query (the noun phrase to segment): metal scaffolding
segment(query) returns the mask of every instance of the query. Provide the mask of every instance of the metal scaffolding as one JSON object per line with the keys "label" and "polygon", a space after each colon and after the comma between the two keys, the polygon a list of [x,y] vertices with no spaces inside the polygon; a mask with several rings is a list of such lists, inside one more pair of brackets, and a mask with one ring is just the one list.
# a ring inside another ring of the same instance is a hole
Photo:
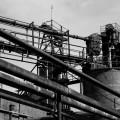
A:
{"label": "metal scaffolding", "polygon": [[[81,62],[82,63],[87,60],[86,58],[87,56],[85,51],[85,47],[70,44],[70,38],[74,38],[86,41],[90,39],[87,37],[82,37],[74,35],[69,34],[69,30],[66,29],[54,21],[49,21],[39,26],[34,25],[34,22],[30,23],[30,24],[23,22],[7,18],[0,17],[0,23],[8,26],[12,26],[16,28],[21,29],[26,31],[26,33],[10,30],[6,28],[0,28],[0,35],[4,40],[1,39],[0,44],[1,53],[13,56],[10,58],[0,56],[3,58],[20,61],[34,64],[33,70],[29,71],[14,65],[1,59],[0,60],[0,70],[13,76],[10,76],[0,72],[0,83],[5,84],[18,89],[19,91],[19,95],[11,92],[0,89],[0,97],[6,99],[43,110],[48,112],[58,118],[58,120],[62,120],[63,116],[68,117],[71,119],[78,119],[83,115],[81,114],[79,115],[73,112],[73,115],[68,113],[72,111],[68,108],[73,107],[85,111],[87,115],[94,115],[99,116],[110,119],[116,119],[120,118],[120,114],[117,110],[110,107],[97,101],[77,92],[67,87],[70,84],[80,83],[82,78],[100,88],[120,98],[120,93],[108,87],[102,83],[75,68],[77,66],[81,66]],[[31,72],[37,67],[37,73],[35,74]],[[81,50],[73,50],[71,49],[77,47]],[[54,26],[55,23],[60,27],[59,29]],[[14,76],[15,76],[23,80],[19,80],[13,77]],[[38,101],[39,100],[43,101],[40,104]],[[43,102],[46,101],[51,101],[51,105],[49,102]],[[5,53],[4,51],[8,51],[10,53]],[[66,109],[63,109],[64,106],[67,106]],[[71,75],[73,79],[69,79]],[[38,102],[36,104],[35,97]],[[76,53],[78,53],[76,57]],[[27,60],[24,59],[27,58]]]}

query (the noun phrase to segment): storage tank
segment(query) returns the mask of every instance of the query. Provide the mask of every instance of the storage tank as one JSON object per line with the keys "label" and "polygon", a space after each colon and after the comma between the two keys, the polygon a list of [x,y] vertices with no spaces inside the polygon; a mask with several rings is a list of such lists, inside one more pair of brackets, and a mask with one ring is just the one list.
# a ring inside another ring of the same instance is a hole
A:
{"label": "storage tank", "polygon": [[[93,99],[100,101],[102,103],[103,103],[108,106],[119,110],[120,108],[120,98],[117,97],[113,95],[108,92],[105,92],[107,91],[100,89],[102,88],[97,87],[94,85],[93,85],[85,80],[84,81],[84,95],[85,95]],[[118,92],[120,92],[120,69],[116,68],[118,69],[114,68],[105,68],[101,69],[101,68],[99,69],[95,69],[91,70],[88,72],[86,73],[89,75],[93,77],[110,88],[117,91]],[[101,118],[97,118],[97,120],[101,120]],[[107,120],[103,118],[102,118],[102,120]]]}

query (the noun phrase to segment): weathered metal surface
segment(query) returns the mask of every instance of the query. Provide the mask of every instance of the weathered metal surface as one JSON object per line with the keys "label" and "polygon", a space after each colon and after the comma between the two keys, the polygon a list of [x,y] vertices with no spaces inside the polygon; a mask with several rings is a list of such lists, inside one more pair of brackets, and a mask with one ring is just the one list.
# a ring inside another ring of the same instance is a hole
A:
{"label": "weathered metal surface", "polygon": [[74,74],[82,77],[86,79],[85,80],[89,81],[90,82],[95,85],[96,85],[109,92],[119,97],[120,97],[120,93],[116,91],[111,89],[102,83],[98,81],[92,77],[89,77],[91,76],[85,74],[81,72],[66,64],[60,60],[52,56],[41,50],[36,48],[33,46],[29,45],[29,44],[24,42],[24,41],[17,37],[13,35],[12,35],[9,33],[1,29],[0,30],[0,36],[6,39],[11,41],[12,42],[13,42],[23,47],[24,47],[34,53],[38,56],[41,56],[54,63],[60,66],[64,67],[64,69],[66,69],[71,72],[74,73]]}
{"label": "weathered metal surface", "polygon": [[[113,107],[111,108],[115,108],[119,109],[120,107],[120,98],[117,97],[109,93],[108,92],[101,89],[89,83],[84,81],[85,82],[84,85],[84,94],[87,95],[87,96],[97,100],[107,105]],[[93,70],[88,73],[90,75],[95,78],[99,81],[101,82],[110,88],[116,91],[120,92],[120,70],[114,69],[116,68],[113,68],[109,69],[105,69]]]}
{"label": "weathered metal surface", "polygon": [[[35,85],[29,84],[31,83],[23,82],[21,81],[16,78],[10,76],[3,73],[0,73],[0,83],[3,83],[12,87],[13,87],[24,90],[31,92],[33,94],[35,94],[39,96],[44,94],[44,96],[48,97],[53,99],[54,97],[54,93],[51,92],[45,89],[40,87],[39,90]],[[106,114],[103,112],[99,110],[95,109],[94,108],[81,103],[77,101],[67,97],[63,96],[61,98],[61,102],[71,106],[71,107],[75,107],[76,108],[90,113],[99,115],[103,117],[105,117],[110,119],[114,119],[116,118],[112,116],[106,113]]]}
{"label": "weathered metal surface", "polygon": [[[45,111],[49,112],[53,112],[53,109],[45,106],[41,105],[35,101],[31,101],[31,100],[25,97],[19,95],[15,93],[10,92],[2,89],[0,89],[0,97],[1,97],[8,100],[20,103],[20,104],[27,105],[31,107],[32,107]],[[73,118],[75,117],[71,117],[73,116],[65,112],[63,112],[61,113],[65,116],[70,116],[68,117]],[[19,113],[19,115],[23,117],[23,116],[23,115]],[[30,116],[25,115],[24,116],[29,117]],[[5,112],[7,111],[2,111]]]}
{"label": "weathered metal surface", "polygon": [[20,21],[15,20],[6,18],[4,17],[0,17],[0,22],[6,24],[13,25],[19,27],[20,27],[28,29],[32,29],[30,30],[34,29],[35,31],[39,31],[54,35],[64,36],[68,36],[74,38],[84,40],[88,40],[88,37],[82,37],[77,35],[73,35],[69,34],[69,35],[66,33],[62,33],[55,31],[54,31],[40,27],[40,26],[31,25],[27,23],[24,22],[24,23]]}
{"label": "weathered metal surface", "polygon": [[83,95],[82,95],[75,91],[69,88],[67,88],[61,85],[51,81],[40,76],[37,76],[37,75],[26,70],[16,66],[10,63],[3,61],[5,60],[0,60],[0,69],[6,72],[14,75],[29,81],[34,83],[39,86],[46,87],[48,89],[50,89],[54,91],[64,95],[72,98],[79,101],[91,106],[92,106],[105,112],[117,117],[120,117],[120,114],[114,109],[108,108],[110,107],[103,105],[105,104],[101,104],[101,103],[87,97]]}
{"label": "weathered metal surface", "polygon": [[30,92],[39,96],[41,96],[49,98],[55,98],[55,94],[52,92],[45,89],[41,87],[39,87],[35,85],[34,85],[31,83],[26,81],[20,80],[16,78],[3,73],[0,73],[0,83],[2,83],[16,88],[21,89],[21,90]]}
{"label": "weathered metal surface", "polygon": [[28,105],[28,106],[36,108],[41,110],[50,112],[50,111],[53,109],[42,105],[37,104],[36,101],[35,101],[28,99],[27,98],[14,93],[1,89],[0,90],[0,96],[1,98],[16,102],[17,102],[24,105]]}
{"label": "weathered metal surface", "polygon": [[94,108],[90,106],[84,104],[73,99],[72,99],[62,96],[62,101],[61,99],[62,103],[64,103],[71,106],[72,107],[85,111],[99,116],[109,119],[118,119],[116,117],[104,112]]}
{"label": "weathered metal surface", "polygon": [[61,95],[59,94],[57,94],[57,104],[58,116],[58,120],[62,120],[62,111],[61,113],[62,109],[61,99]]}
{"label": "weathered metal surface", "polygon": [[[54,97],[54,93],[51,92],[45,89],[40,87],[39,89],[35,86],[29,83],[25,82],[23,82],[19,80],[16,78],[14,78],[10,76],[3,73],[0,73],[0,83],[5,83],[3,84],[9,85],[13,87],[25,90],[31,92],[33,94],[35,94],[39,96],[44,94],[44,96],[48,97],[53,99]],[[76,108],[90,113],[95,114],[111,119],[115,119],[116,118],[112,116],[106,113],[106,114],[103,112],[99,110],[95,109],[94,108],[81,103],[77,101],[67,97],[63,96],[61,98],[61,102]]]}

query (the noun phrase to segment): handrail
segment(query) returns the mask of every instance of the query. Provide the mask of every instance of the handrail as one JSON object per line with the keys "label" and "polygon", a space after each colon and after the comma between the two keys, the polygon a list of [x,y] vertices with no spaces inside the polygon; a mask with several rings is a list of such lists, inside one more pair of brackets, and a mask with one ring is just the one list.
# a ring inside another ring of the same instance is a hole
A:
{"label": "handrail", "polygon": [[[22,72],[25,71],[24,69],[19,69],[18,71],[18,67],[15,66],[11,64],[11,65],[6,62],[2,60],[0,60],[0,69],[10,73],[13,74],[23,77],[22,73],[25,75],[26,79],[33,80],[36,84],[45,86],[51,89],[55,90],[61,94],[65,95],[77,100],[86,104],[92,106],[96,108],[104,111],[116,116],[120,118],[120,114],[115,110],[107,109],[109,108],[102,105],[102,106],[95,101],[96,100],[91,100],[91,99],[82,95],[71,89],[58,85],[55,83],[51,81],[49,81],[49,82],[44,79],[45,80],[39,80],[41,79],[37,76],[33,74],[29,74],[28,76],[28,72]],[[41,56],[44,57],[50,61],[59,65],[63,67],[69,71],[75,74],[84,78],[88,81],[99,87],[100,87],[105,90],[119,97],[120,97],[120,93],[116,91],[111,89],[102,83],[91,77],[81,72],[66,64],[60,60],[38,49],[32,46],[18,38],[13,35],[12,35],[1,29],[0,30],[0,36],[23,47],[30,50],[36,54],[37,56]],[[31,79],[32,78],[34,79]]]}

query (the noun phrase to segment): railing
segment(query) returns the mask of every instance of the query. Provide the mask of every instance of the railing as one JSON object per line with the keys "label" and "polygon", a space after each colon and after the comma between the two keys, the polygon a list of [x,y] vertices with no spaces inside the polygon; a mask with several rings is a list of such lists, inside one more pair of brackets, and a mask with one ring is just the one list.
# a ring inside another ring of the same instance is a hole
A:
{"label": "railing", "polygon": [[[96,101],[82,95],[70,89],[53,82],[31,73],[31,72],[26,71],[23,69],[17,67],[2,60],[1,60],[0,64],[1,66],[0,68],[6,72],[11,73],[18,76],[28,80],[31,82],[36,83],[34,84],[40,85],[46,88],[51,89],[56,92],[60,95],[62,94],[66,96],[74,99],[77,100],[75,105],[77,106],[80,101],[81,102],[82,101],[84,103],[93,107],[94,107],[93,110],[95,112],[98,114],[101,115],[99,114],[103,115],[103,113],[103,112],[101,114],[100,110],[109,114],[104,114],[104,115],[108,115],[111,114],[114,120],[115,117],[113,116],[120,117],[120,114],[114,109],[112,109]],[[1,36],[5,37],[7,39],[11,40],[13,42],[17,43],[22,46],[26,46],[27,49],[31,49],[32,51],[36,53],[36,55],[41,55],[47,59],[48,59],[52,62],[58,64],[58,65],[63,67],[67,69],[71,72],[77,75],[85,78],[85,80],[87,80],[95,85],[96,85],[101,88],[117,96],[120,96],[120,94],[117,92],[109,88],[105,85],[99,82],[95,79],[77,70],[61,61],[46,53],[28,44],[13,36],[12,35],[5,32],[1,30]],[[60,102],[58,98],[58,106],[59,108],[58,113],[61,114],[60,107],[61,100]],[[74,102],[69,99],[68,101],[67,99],[64,101],[68,102],[72,102],[68,104],[72,104]],[[86,109],[88,112],[88,110],[91,111],[90,109]],[[98,109],[99,109],[99,113],[98,113]],[[79,105],[80,107],[81,103]],[[77,102],[78,100],[79,102]],[[109,116],[105,116],[107,117]]]}
{"label": "railing", "polygon": [[[70,49],[68,49],[68,44],[69,43],[63,43],[62,51],[63,49],[62,53],[63,51],[62,55],[68,55],[70,52],[70,56],[75,57],[81,58],[85,59],[86,57],[86,48],[78,45],[75,45],[69,44],[70,45]],[[35,35],[33,36],[31,34],[27,34],[22,32],[18,32],[6,29],[3,29],[8,32],[9,32],[14,35],[21,38],[25,38],[21,40],[23,40],[27,42],[32,45],[32,41],[31,38],[33,37],[37,40],[34,41],[34,46],[37,47],[38,47],[40,43],[39,40],[40,39],[42,39],[42,37],[36,36]],[[1,43],[5,43],[11,45],[16,45],[14,43],[6,41],[6,40],[2,38]],[[50,53],[51,51],[51,49],[48,49],[48,50],[45,51],[48,52]],[[60,55],[59,51],[58,53],[54,53]],[[52,46],[48,46],[49,48]],[[63,46],[67,46],[66,48]],[[45,44],[42,45],[45,46]]]}

